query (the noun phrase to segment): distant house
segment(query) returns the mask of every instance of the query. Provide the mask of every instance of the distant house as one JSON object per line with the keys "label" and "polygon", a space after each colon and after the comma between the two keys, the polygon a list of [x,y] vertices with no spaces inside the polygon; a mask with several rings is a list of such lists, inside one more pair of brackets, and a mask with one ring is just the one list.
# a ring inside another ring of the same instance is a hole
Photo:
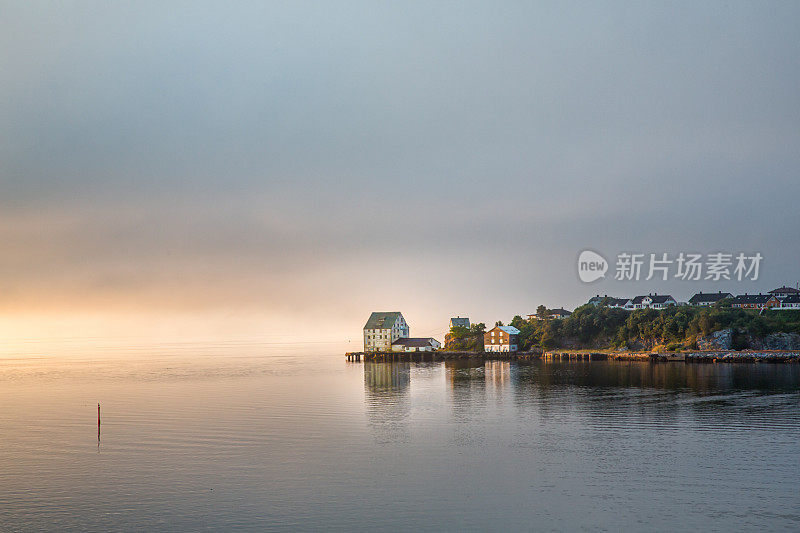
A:
{"label": "distant house", "polygon": [[606,295],[602,296],[598,295],[589,299],[588,303],[596,307],[600,305],[604,302],[607,307],[614,308],[618,308],[627,309],[626,305],[631,301],[627,298],[618,298]]}
{"label": "distant house", "polygon": [[521,331],[512,326],[497,326],[484,334],[484,348],[485,352],[514,352],[518,350],[518,336]]}
{"label": "distant house", "polygon": [[743,295],[739,295],[734,298],[731,303],[732,307],[747,309],[762,309],[770,307],[774,307],[780,305],[780,300],[775,296],[768,294],[758,294],[750,295],[746,293]]}
{"label": "distant house", "polygon": [[407,337],[405,338],[400,338],[392,342],[391,349],[394,351],[405,352],[434,351],[441,348],[441,344],[434,338],[413,338]]}
{"label": "distant house", "polygon": [[[449,325],[451,330],[455,327],[463,327],[468,329],[471,327],[469,318],[456,317],[450,319]],[[449,330],[445,335],[445,346],[449,349],[453,349],[457,340],[459,339],[454,339]]]}
{"label": "distant house", "polygon": [[470,328],[470,322],[469,318],[454,317],[450,319],[450,329],[457,327],[464,327],[468,329]]}
{"label": "distant house", "polygon": [[392,343],[400,338],[405,338],[409,336],[409,328],[400,312],[373,312],[369,318],[363,329],[364,339],[364,351],[390,351],[392,348]]}
{"label": "distant house", "polygon": [[546,315],[544,318],[536,314],[532,314],[526,315],[527,321],[531,322],[535,320],[558,319],[566,318],[573,313],[559,307],[559,309],[550,309],[546,310]]}
{"label": "distant house", "polygon": [[780,299],[793,295],[800,295],[800,290],[785,286],[769,291],[769,294],[774,296]]}
{"label": "distant house", "polygon": [[616,298],[605,295],[604,296],[596,295],[596,296],[589,299],[588,304],[590,304],[596,307],[600,305],[604,300],[615,300]]}
{"label": "distant house", "polygon": [[573,313],[562,308],[558,309],[552,309],[548,310],[548,314],[549,318],[560,319],[566,318]]}
{"label": "distant house", "polygon": [[689,305],[703,307],[711,306],[724,299],[733,297],[732,293],[724,293],[720,291],[716,293],[705,293],[701,292],[697,293],[690,298]]}
{"label": "distant house", "polygon": [[773,307],[773,309],[784,310],[800,310],[800,294],[791,294],[781,299],[778,306]]}
{"label": "distant house", "polygon": [[650,294],[645,296],[637,296],[629,301],[626,305],[625,309],[662,309],[671,306],[677,306],[677,301],[672,296],[667,295]]}
{"label": "distant house", "polygon": [[631,299],[625,298],[610,298],[607,302],[607,306],[611,308],[628,309],[628,305]]}

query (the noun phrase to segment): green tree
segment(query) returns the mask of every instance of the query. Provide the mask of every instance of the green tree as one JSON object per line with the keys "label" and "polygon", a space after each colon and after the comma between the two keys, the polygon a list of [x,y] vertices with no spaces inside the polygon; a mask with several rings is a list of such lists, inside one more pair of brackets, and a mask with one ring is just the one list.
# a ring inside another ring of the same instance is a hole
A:
{"label": "green tree", "polygon": [[463,339],[471,336],[470,333],[470,329],[464,326],[455,326],[450,328],[450,335],[452,339],[457,340]]}
{"label": "green tree", "polygon": [[485,323],[480,322],[482,323],[472,324],[470,329],[473,336],[476,335],[484,335],[486,331],[486,327]]}

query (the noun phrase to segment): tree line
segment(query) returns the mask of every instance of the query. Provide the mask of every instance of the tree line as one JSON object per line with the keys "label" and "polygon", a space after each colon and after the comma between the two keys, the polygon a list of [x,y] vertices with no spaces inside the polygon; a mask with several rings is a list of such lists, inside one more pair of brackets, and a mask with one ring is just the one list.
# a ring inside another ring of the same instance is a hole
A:
{"label": "tree line", "polygon": [[[729,302],[723,301],[711,307],[674,306],[659,310],[645,309],[632,311],[588,304],[579,307],[568,317],[561,319],[544,318],[528,320],[516,315],[509,323],[521,331],[518,340],[519,350],[570,348],[599,349],[611,348],[648,349],[662,344],[671,350],[684,348],[697,350],[697,338],[707,336],[717,331],[730,328],[733,333],[733,348],[738,349],[746,347],[748,338],[761,338],[772,333],[800,333],[800,312],[768,310],[761,312],[730,307]],[[462,327],[451,328],[451,350],[483,351],[483,335],[486,329],[485,324],[481,323],[468,328]]]}

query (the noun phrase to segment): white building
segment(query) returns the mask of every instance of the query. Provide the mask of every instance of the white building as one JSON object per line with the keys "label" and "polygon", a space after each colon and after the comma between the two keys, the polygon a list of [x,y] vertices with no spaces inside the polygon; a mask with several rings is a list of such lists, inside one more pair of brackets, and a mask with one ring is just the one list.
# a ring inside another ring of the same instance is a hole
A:
{"label": "white building", "polygon": [[556,319],[561,319],[569,317],[573,313],[569,311],[562,308],[556,309],[548,309],[548,314],[549,318]]}
{"label": "white building", "polygon": [[791,294],[786,296],[781,300],[779,305],[771,309],[779,310],[796,310],[800,311],[800,294]]}
{"label": "white building", "polygon": [[729,298],[733,298],[733,294],[726,292],[724,293],[720,291],[717,293],[705,293],[701,292],[697,293],[691,297],[688,303],[693,306],[706,307],[712,306],[724,299]]}
{"label": "white building", "polygon": [[780,287],[780,288],[769,291],[769,294],[774,296],[781,300],[786,297],[794,295],[800,295],[800,289],[784,286]]}
{"label": "white building", "polygon": [[627,298],[611,298],[608,302],[608,307],[613,308],[625,309],[629,309],[629,305],[631,300]]}
{"label": "white building", "polygon": [[645,296],[637,296],[628,302],[625,307],[627,309],[662,309],[671,306],[677,306],[677,301],[669,295],[650,294]]}
{"label": "white building", "polygon": [[408,337],[404,338],[400,338],[394,341],[391,347],[392,351],[407,352],[416,352],[423,351],[427,352],[434,351],[441,348],[441,344],[435,338],[413,338]]}
{"label": "white building", "polygon": [[392,351],[392,343],[400,338],[405,338],[409,336],[409,327],[400,312],[373,312],[370,316],[366,324],[363,329],[364,339],[364,351]]}

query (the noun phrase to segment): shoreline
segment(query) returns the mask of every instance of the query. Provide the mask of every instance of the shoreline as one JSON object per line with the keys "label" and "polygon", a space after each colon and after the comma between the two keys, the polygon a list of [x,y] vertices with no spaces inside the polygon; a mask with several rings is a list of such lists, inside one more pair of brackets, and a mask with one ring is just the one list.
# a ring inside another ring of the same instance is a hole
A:
{"label": "shoreline", "polygon": [[401,352],[345,352],[346,361],[353,362],[367,361],[374,362],[431,362],[470,359],[513,361],[530,361],[534,360],[553,361],[637,361],[660,362],[681,362],[689,364],[708,363],[800,363],[800,351],[760,350],[745,350],[739,351],[719,350],[680,352],[622,352],[582,350],[556,350],[545,352],[525,352],[497,353],[458,351]]}

